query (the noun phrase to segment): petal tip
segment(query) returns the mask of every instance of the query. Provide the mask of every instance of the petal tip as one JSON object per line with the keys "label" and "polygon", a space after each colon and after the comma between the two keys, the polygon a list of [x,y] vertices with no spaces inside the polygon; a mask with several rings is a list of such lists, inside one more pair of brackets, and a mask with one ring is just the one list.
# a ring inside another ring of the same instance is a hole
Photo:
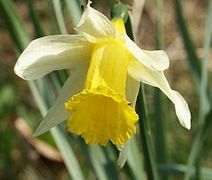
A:
{"label": "petal tip", "polygon": [[130,143],[130,141],[126,142],[128,143],[121,145],[123,146],[117,146],[120,152],[119,155],[117,162],[117,165],[120,167],[118,168],[123,168],[127,160],[129,147]]}
{"label": "petal tip", "polygon": [[34,139],[35,138],[47,132],[49,130],[42,130],[40,127],[40,125],[35,131],[33,134]]}
{"label": "petal tip", "polygon": [[42,134],[43,133],[41,133],[36,130],[33,134],[33,138],[36,138]]}
{"label": "petal tip", "polygon": [[18,65],[18,63],[17,63],[14,68],[14,73],[19,77],[25,80],[26,80],[26,79],[23,69],[22,71]]}
{"label": "petal tip", "polygon": [[188,130],[192,129],[191,128],[191,122],[189,120],[189,123],[185,124],[185,126],[184,127]]}
{"label": "petal tip", "polygon": [[192,129],[191,128],[191,119],[190,110],[188,114],[187,113],[187,118],[185,118],[182,120],[183,119],[178,116],[179,120],[181,125],[188,130]]}
{"label": "petal tip", "polygon": [[123,166],[125,165],[125,162],[123,163],[121,159],[119,158],[118,157],[117,164],[120,169],[124,167]]}
{"label": "petal tip", "polygon": [[47,129],[43,127],[46,125],[43,123],[45,121],[42,121],[37,128],[33,134],[33,137],[37,137],[47,132],[50,128]]}

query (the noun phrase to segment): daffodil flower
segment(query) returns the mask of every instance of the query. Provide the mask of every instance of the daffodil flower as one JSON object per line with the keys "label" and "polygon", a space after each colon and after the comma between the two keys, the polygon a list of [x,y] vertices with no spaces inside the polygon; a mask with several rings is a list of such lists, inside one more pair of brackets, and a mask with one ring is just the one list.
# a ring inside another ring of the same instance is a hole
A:
{"label": "daffodil flower", "polygon": [[159,88],[175,105],[176,114],[182,126],[190,130],[190,112],[187,104],[183,97],[177,92],[171,89],[163,73],[163,71],[169,67],[169,60],[165,52],[160,50],[154,51],[141,50],[126,34],[123,20],[120,18],[116,18],[111,21],[101,13],[91,7],[89,2],[76,29],[81,35],[58,35],[46,36],[32,41],[20,56],[15,66],[15,73],[22,78],[28,80],[32,80],[37,79],[55,70],[70,69],[70,76],[65,83],[57,99],[40,124],[35,133],[36,136],[46,132],[51,128],[68,119],[67,123],[68,131],[72,132],[83,137],[87,144],[98,144],[105,145],[110,141],[117,146],[121,146],[126,143],[136,131],[136,124],[138,117],[134,109],[140,82]]}

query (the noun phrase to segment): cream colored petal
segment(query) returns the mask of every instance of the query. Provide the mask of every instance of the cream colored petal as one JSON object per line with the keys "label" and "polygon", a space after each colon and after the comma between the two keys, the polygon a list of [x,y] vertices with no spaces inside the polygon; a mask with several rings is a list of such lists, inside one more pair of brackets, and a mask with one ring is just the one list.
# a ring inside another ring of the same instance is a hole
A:
{"label": "cream colored petal", "polygon": [[171,89],[162,71],[154,71],[151,69],[145,66],[137,60],[136,59],[132,59],[130,62],[129,66],[128,71],[134,78],[152,86],[158,87],[164,94],[166,94],[169,99],[174,103],[175,107],[176,114],[182,126],[188,129],[192,128],[191,127],[191,117],[189,108],[185,100],[184,99],[178,92]]}
{"label": "cream colored petal", "polygon": [[88,39],[92,41],[96,39],[97,38],[102,38],[110,36],[115,36],[115,30],[112,24],[108,18],[101,13],[91,7],[89,2],[82,16],[80,21],[75,29],[78,31],[83,33]]}
{"label": "cream colored petal", "polygon": [[129,74],[127,75],[126,86],[126,99],[131,103],[131,107],[135,108],[136,100],[137,100],[137,96],[139,91],[140,85],[140,81],[138,81],[135,79]]}
{"label": "cream colored petal", "polygon": [[161,50],[149,51],[140,49],[127,35],[125,36],[126,41],[126,45],[131,54],[139,61],[144,65],[156,71],[163,70],[167,69],[169,66],[169,59],[165,51]]}
{"label": "cream colored petal", "polygon": [[128,142],[121,147],[117,147],[120,152],[119,151],[119,156],[117,162],[118,166],[121,168],[122,168],[127,160],[128,156],[128,154],[130,143],[131,140],[128,141]]}
{"label": "cream colored petal", "polygon": [[19,58],[15,66],[14,70],[17,75],[24,79],[29,80],[33,80],[41,77],[54,70],[67,69],[73,68],[75,66],[80,62],[87,62],[90,58],[92,50],[92,44],[88,42],[85,38],[79,35],[53,35],[51,36],[46,36],[35,40],[31,42],[23,52]]}
{"label": "cream colored petal", "polygon": [[82,90],[84,85],[86,73],[87,73],[87,66],[85,65],[83,65],[79,68],[74,70],[71,75],[67,80],[64,85],[59,95],[53,105],[49,110],[42,121],[41,122],[39,126],[36,130],[34,134],[34,136],[38,136],[46,132],[53,127],[66,120],[70,117],[71,114],[66,110],[64,104],[70,97],[79,92]]}
{"label": "cream colored petal", "polygon": [[[131,107],[135,108],[137,98],[140,86],[140,81],[138,81],[135,79],[129,74],[127,75],[126,86],[126,98],[130,103],[131,101]],[[128,141],[128,142],[121,146],[117,146],[118,150],[120,151],[119,156],[117,162],[118,166],[121,168],[122,168],[127,160],[130,142],[131,140]]]}

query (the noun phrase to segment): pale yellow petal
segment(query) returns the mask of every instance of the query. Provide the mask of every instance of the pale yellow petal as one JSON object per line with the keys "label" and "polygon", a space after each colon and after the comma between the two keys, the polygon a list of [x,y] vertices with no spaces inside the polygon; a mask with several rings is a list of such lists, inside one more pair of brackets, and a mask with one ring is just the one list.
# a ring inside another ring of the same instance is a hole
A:
{"label": "pale yellow petal", "polygon": [[96,38],[103,38],[111,36],[115,36],[115,30],[112,24],[108,18],[98,11],[94,9],[88,4],[83,14],[79,23],[75,29],[80,32],[84,34],[89,40],[93,41],[94,39],[94,42]]}
{"label": "pale yellow petal", "polygon": [[130,103],[131,107],[135,108],[137,98],[140,86],[140,81],[139,81],[134,78],[129,74],[127,75],[126,88],[126,98],[131,104]]}
{"label": "pale yellow petal", "polygon": [[131,140],[130,140],[120,148],[119,146],[118,148],[120,152],[119,153],[119,157],[118,158],[117,163],[120,168],[122,168],[127,160],[128,156],[128,154],[130,143]]}
{"label": "pale yellow petal", "polygon": [[64,104],[70,97],[79,92],[83,89],[83,87],[87,70],[87,66],[83,65],[79,65],[78,68],[73,71],[71,75],[66,81],[59,95],[53,105],[49,110],[42,121],[41,122],[39,126],[36,130],[34,134],[34,136],[38,136],[46,132],[53,127],[66,120],[70,117],[71,113],[66,110],[64,106]]}
{"label": "pale yellow petal", "polygon": [[131,54],[139,61],[144,65],[151,69],[156,71],[163,70],[167,69],[169,66],[169,59],[165,51],[161,50],[149,51],[140,49],[127,35],[125,36],[126,40],[126,45]]}
{"label": "pale yellow petal", "polygon": [[56,70],[65,69],[69,69],[74,68],[77,64],[82,62],[87,63],[90,59],[92,44],[87,41],[83,36],[77,35],[54,35],[50,36],[46,36],[35,40],[31,42],[23,52],[19,58],[15,66],[14,70],[17,75],[24,79],[29,80],[33,80],[41,77],[52,71]]}
{"label": "pale yellow petal", "polygon": [[166,94],[169,99],[174,103],[175,107],[176,114],[182,126],[188,129],[192,128],[191,127],[191,118],[190,111],[188,105],[184,99],[178,92],[171,89],[163,73],[163,71],[154,71],[151,69],[145,66],[137,60],[136,59],[132,59],[130,62],[129,66],[128,71],[134,78],[152,86],[158,87],[164,94]]}

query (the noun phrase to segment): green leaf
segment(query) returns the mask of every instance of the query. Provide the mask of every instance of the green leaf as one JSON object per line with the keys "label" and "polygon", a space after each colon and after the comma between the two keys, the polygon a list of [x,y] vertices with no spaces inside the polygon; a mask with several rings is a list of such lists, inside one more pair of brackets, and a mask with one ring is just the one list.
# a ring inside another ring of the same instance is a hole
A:
{"label": "green leaf", "polygon": [[62,9],[61,0],[53,0],[53,5],[56,17],[58,27],[61,34],[67,34],[67,31],[63,16]]}
{"label": "green leaf", "polygon": [[[158,169],[162,172],[160,173],[167,174],[178,177],[181,176],[183,176],[187,171],[187,167],[185,165],[179,164],[166,164],[168,165],[159,164],[158,167]],[[206,180],[210,180],[212,176],[212,169],[210,168],[201,168],[200,172],[201,176],[202,179]],[[196,168],[192,167],[192,173],[194,173],[195,169]]]}
{"label": "green leaf", "polygon": [[151,128],[150,130],[148,115],[147,116],[146,100],[144,88],[144,86],[143,84],[141,89],[140,87],[140,89],[136,105],[136,112],[138,113],[139,117],[139,125],[142,143],[143,151],[144,152],[145,166],[147,173],[148,180],[149,179],[160,180],[158,173],[155,155],[152,138]]}
{"label": "green leaf", "polygon": [[34,29],[36,33],[38,39],[38,37],[40,37],[44,36],[45,33],[44,32],[40,24],[40,22],[37,14],[35,9],[34,8],[35,6],[33,1],[31,0],[27,0],[28,6],[29,14],[32,20]]}
{"label": "green leaf", "polygon": [[131,141],[129,146],[128,155],[127,163],[129,167],[132,172],[134,179],[144,179],[146,178],[144,169],[143,165],[143,161],[141,157],[141,155],[139,151],[138,144],[135,138],[136,137],[132,137]]}
{"label": "green leaf", "polygon": [[24,29],[24,24],[21,19],[15,8],[15,7],[11,1],[12,0],[0,0],[0,13],[4,20],[5,25],[6,24],[9,31],[13,40],[20,51],[21,51],[27,46],[30,41],[30,39],[27,33],[25,27]]}
{"label": "green leaf", "polygon": [[95,145],[91,146],[89,146],[89,152],[92,164],[93,164],[95,170],[96,176],[97,174],[98,179],[105,180],[109,179],[108,178],[107,175],[105,171],[105,167],[107,163],[107,158],[106,158],[104,153],[100,147],[101,146]]}
{"label": "green leaf", "polygon": [[[212,115],[212,110],[210,110],[209,98],[207,92],[208,94],[208,62],[210,46],[211,41],[212,37],[212,23],[211,25],[212,17],[212,1],[209,1],[208,11],[208,15],[206,21],[205,36],[204,45],[204,49],[205,53],[204,58],[202,69],[202,73],[201,80],[200,85],[201,83],[200,92],[200,104],[199,121],[199,125],[197,133],[193,143],[191,151],[189,157],[187,166],[187,170],[185,176],[185,180],[189,180],[192,176],[192,168],[195,164],[198,165],[199,163],[201,153],[203,144],[206,136],[207,136],[207,130],[210,128]],[[198,177],[198,170],[196,172]],[[196,169],[198,169],[199,168],[197,166]],[[209,109],[210,113],[208,114]]]}
{"label": "green leaf", "polygon": [[212,3],[210,0],[208,10],[208,15],[206,19],[205,26],[204,46],[204,57],[203,59],[201,79],[200,86],[200,107],[199,112],[199,123],[203,123],[204,120],[207,113],[210,111],[212,101],[211,103],[210,100],[209,96],[208,77],[208,72],[209,54],[211,46],[212,34]]}
{"label": "green leaf", "polygon": [[83,174],[79,165],[76,157],[70,145],[64,135],[58,127],[55,127],[50,130],[52,135],[53,136],[60,151],[63,157],[67,168],[70,174],[73,179],[74,180],[83,180],[85,179]]}
{"label": "green leaf", "polygon": [[182,10],[181,0],[173,0],[175,7],[177,21],[179,29],[183,38],[185,48],[188,56],[188,60],[190,65],[190,69],[193,77],[193,79],[196,84],[197,92],[199,92],[201,72],[201,68],[200,61],[196,53],[196,51],[195,47],[191,38],[188,30],[186,24],[183,14],[183,8]]}
{"label": "green leaf", "polygon": [[[155,125],[154,126],[154,130],[155,148],[157,164],[165,164],[167,161],[167,148],[166,135],[165,135],[167,131],[165,126],[166,124],[166,117],[164,113],[163,113],[164,108],[163,108],[166,104],[166,102],[164,98],[164,96],[159,89],[155,89],[154,92],[154,99],[153,103],[154,111],[154,117],[153,117]],[[164,13],[164,7],[163,9],[164,4],[163,0],[156,0],[155,3],[156,3],[157,11],[156,33],[156,49],[163,49],[164,47],[164,31],[163,27]],[[168,177],[164,174],[160,174],[161,179],[166,180]]]}
{"label": "green leaf", "polygon": [[72,20],[74,26],[76,26],[78,23],[81,17],[82,13],[82,11],[80,5],[77,0],[65,0],[65,1],[69,15]]}

